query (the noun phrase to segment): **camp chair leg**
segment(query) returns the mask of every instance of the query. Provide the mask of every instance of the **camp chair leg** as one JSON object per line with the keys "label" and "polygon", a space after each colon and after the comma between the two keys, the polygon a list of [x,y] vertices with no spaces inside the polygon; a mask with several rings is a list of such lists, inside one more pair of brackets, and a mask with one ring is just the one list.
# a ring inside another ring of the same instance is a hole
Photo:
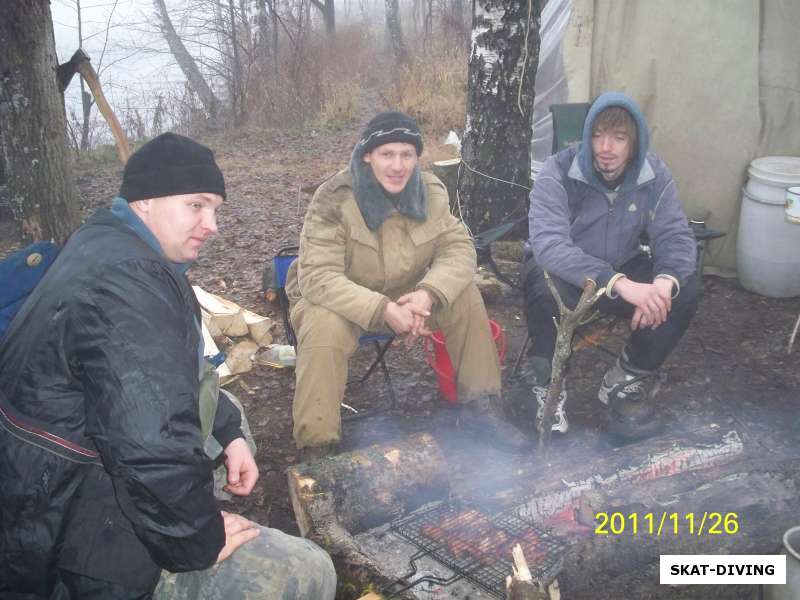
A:
{"label": "camp chair leg", "polygon": [[386,341],[382,346],[376,339],[373,343],[376,349],[377,355],[373,362],[365,373],[357,380],[361,385],[366,381],[378,366],[380,366],[384,376],[385,382],[389,392],[390,398],[390,408],[395,409],[396,399],[387,365],[386,366],[384,356],[395,338]]}
{"label": "camp chair leg", "polygon": [[[388,368],[385,362],[385,355],[394,340],[393,336],[382,345],[378,339],[371,342],[374,344],[377,355],[368,369],[361,377],[349,380],[346,384],[356,383],[363,384],[372,374],[378,366],[380,366],[390,397],[390,410],[396,409],[396,398]],[[343,416],[343,420],[352,420],[371,415],[380,412],[374,409],[368,409],[355,414],[347,414]]]}
{"label": "camp chair leg", "polygon": [[526,335],[522,346],[520,350],[514,363],[513,370],[512,368],[511,378],[517,377],[520,365],[529,345],[530,341],[530,334],[526,329]]}
{"label": "camp chair leg", "polygon": [[[383,348],[379,350],[379,357],[380,365],[384,375],[385,382],[389,392],[390,398],[390,409],[394,409],[396,406],[396,399],[388,368],[383,357],[386,351],[393,340],[388,340]],[[377,340],[374,345],[379,346]]]}

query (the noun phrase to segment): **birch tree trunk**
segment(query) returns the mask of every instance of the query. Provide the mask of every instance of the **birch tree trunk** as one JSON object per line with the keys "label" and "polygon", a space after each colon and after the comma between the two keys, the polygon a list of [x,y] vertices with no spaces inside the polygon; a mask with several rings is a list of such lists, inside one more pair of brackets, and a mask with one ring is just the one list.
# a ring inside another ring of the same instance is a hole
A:
{"label": "birch tree trunk", "polygon": [[187,80],[190,87],[198,96],[212,122],[217,119],[219,107],[219,101],[202,75],[194,59],[189,53],[177,33],[170,19],[164,0],[153,0],[156,9],[160,20],[161,31],[175,59]]}
{"label": "birch tree trunk", "polygon": [[531,183],[531,164],[530,155],[535,77],[539,52],[540,0],[474,0],[471,51],[469,60],[467,114],[462,151],[463,164],[459,187],[462,214],[474,235],[501,222],[511,213],[524,214]]}
{"label": "birch tree trunk", "polygon": [[331,37],[335,36],[335,4],[334,0],[311,0],[311,3],[319,10],[323,17],[324,25],[325,23],[326,34]]}
{"label": "birch tree trunk", "polygon": [[65,111],[56,76],[57,60],[54,44],[53,24],[48,0],[0,1],[0,120],[2,124],[2,142],[11,208],[25,241],[52,240],[61,244],[80,223],[79,200],[67,147]]}
{"label": "birch tree trunk", "polygon": [[405,63],[407,59],[407,53],[403,39],[401,23],[399,13],[399,4],[398,0],[385,0],[386,26],[389,39],[393,55],[398,63]]}

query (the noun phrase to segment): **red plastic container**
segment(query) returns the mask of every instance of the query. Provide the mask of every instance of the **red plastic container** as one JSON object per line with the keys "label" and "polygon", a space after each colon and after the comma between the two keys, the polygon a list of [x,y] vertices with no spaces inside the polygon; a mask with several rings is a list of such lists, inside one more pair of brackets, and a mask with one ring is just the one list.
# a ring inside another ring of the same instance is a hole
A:
{"label": "red plastic container", "polygon": [[[440,330],[436,330],[425,341],[426,359],[437,375],[440,393],[448,402],[454,405],[458,404],[454,370],[446,347],[444,333]],[[489,320],[493,340],[497,348],[499,360],[502,365],[506,351],[506,341],[503,329],[496,321]]]}

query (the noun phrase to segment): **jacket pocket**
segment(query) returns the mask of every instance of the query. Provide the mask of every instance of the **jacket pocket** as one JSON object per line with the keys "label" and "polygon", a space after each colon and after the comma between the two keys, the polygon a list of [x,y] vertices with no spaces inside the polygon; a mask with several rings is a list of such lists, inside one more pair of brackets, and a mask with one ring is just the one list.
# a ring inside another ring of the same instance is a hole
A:
{"label": "jacket pocket", "polygon": [[75,499],[69,516],[59,560],[59,567],[70,572],[100,580],[114,583],[133,590],[153,590],[160,575],[160,568],[154,563],[145,547],[134,532],[132,526],[117,506],[112,492],[111,498],[95,498],[83,496]]}
{"label": "jacket pocket", "polygon": [[384,266],[381,260],[378,243],[375,235],[364,228],[353,227],[350,231],[346,249],[345,264],[345,271],[348,278],[358,284],[374,290],[382,290],[384,278]]}
{"label": "jacket pocket", "polygon": [[439,219],[434,221],[428,222],[415,228],[410,231],[410,236],[414,245],[418,247],[433,241],[443,232],[444,232],[448,225],[444,219]]}

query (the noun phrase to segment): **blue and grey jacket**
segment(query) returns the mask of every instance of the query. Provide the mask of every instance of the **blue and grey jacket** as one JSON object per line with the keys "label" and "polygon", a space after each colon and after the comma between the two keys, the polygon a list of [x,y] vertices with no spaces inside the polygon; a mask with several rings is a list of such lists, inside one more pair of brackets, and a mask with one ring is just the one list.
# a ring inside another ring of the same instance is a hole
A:
{"label": "blue and grey jacket", "polygon": [[[648,151],[649,135],[643,115],[633,100],[620,93],[610,92],[602,95],[593,103],[585,122],[582,141],[577,147],[568,148],[549,158],[536,179],[530,198],[529,225],[530,238],[526,246],[540,266],[552,274],[580,288],[587,279],[593,279],[600,288],[612,284],[618,276],[617,269],[638,254],[640,234],[647,232],[654,260],[654,275],[670,276],[681,286],[695,272],[696,245],[678,196],[674,181],[666,165],[656,156]],[[593,124],[600,112],[611,106],[622,106],[630,112],[637,125],[638,152],[626,171],[624,181],[612,192],[598,179],[593,164],[591,139]]]}

